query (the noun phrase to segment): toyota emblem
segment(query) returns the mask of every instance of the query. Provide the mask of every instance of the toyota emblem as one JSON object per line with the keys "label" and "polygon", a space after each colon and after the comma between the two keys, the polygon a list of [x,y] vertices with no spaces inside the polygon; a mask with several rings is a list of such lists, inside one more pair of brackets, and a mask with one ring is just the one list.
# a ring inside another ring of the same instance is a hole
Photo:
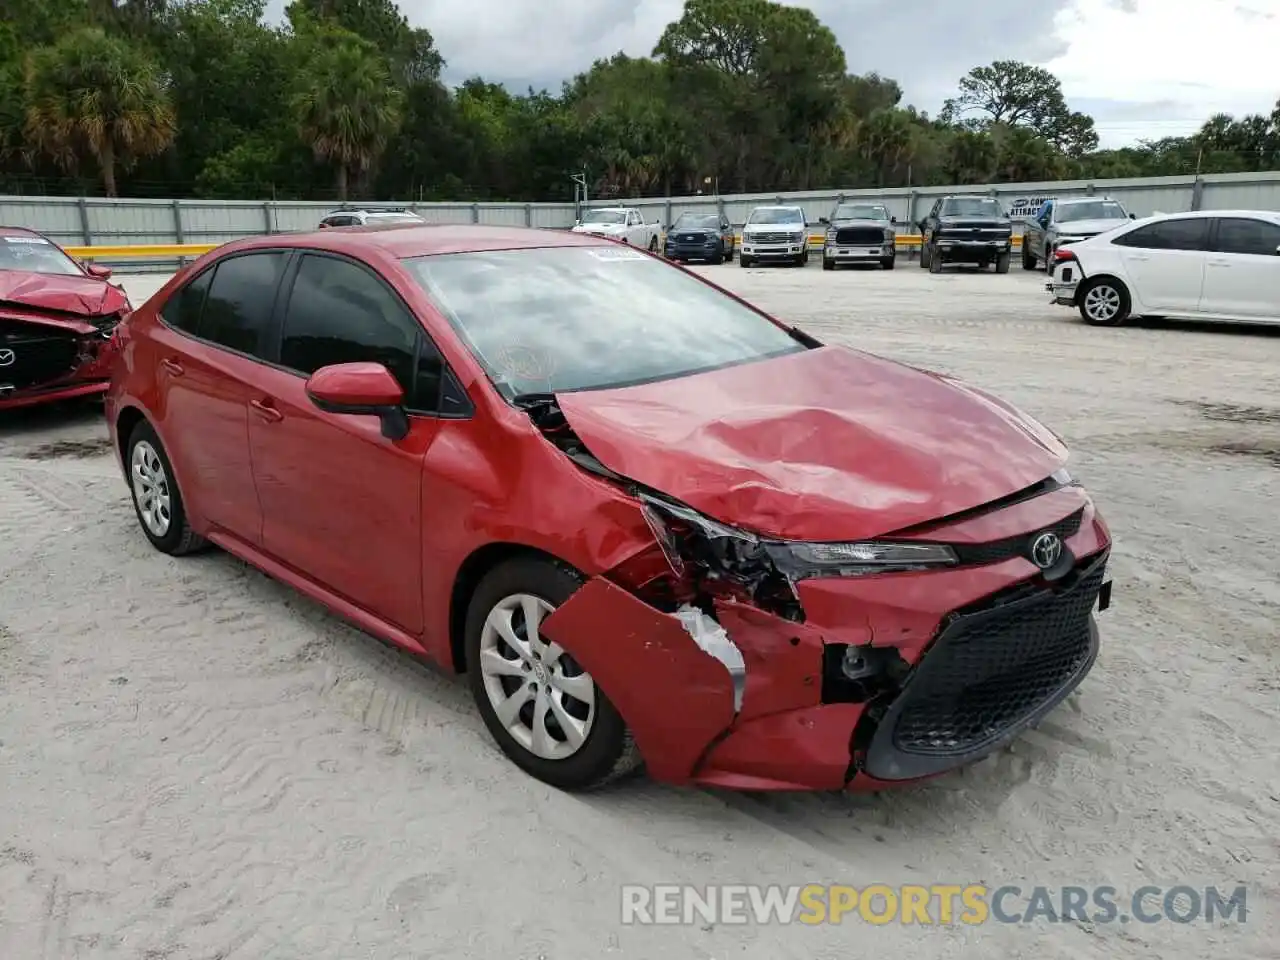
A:
{"label": "toyota emblem", "polygon": [[13,365],[16,359],[16,355],[14,351],[10,349],[0,349],[0,367],[7,367]]}
{"label": "toyota emblem", "polygon": [[1056,564],[1063,554],[1063,544],[1061,538],[1054,532],[1044,532],[1034,539],[1031,545],[1030,553],[1032,561],[1042,570],[1049,570]]}

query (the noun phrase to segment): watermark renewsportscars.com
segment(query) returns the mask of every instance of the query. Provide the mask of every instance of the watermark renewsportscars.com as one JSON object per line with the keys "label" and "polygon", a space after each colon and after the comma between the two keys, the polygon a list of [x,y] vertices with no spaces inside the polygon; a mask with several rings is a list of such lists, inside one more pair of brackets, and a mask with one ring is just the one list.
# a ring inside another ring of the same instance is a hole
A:
{"label": "watermark renewsportscars.com", "polygon": [[1111,886],[1022,887],[1011,885],[992,887],[983,884],[871,885],[859,888],[847,885],[815,884],[785,886],[739,884],[700,886],[670,884],[650,886],[628,885],[621,889],[622,923],[630,925],[731,924],[838,924],[855,921],[875,925],[978,925],[986,923],[1023,924],[1074,922],[1098,924],[1123,923],[1246,923],[1246,887],[1219,890],[1216,886],[1141,886],[1125,896]]}

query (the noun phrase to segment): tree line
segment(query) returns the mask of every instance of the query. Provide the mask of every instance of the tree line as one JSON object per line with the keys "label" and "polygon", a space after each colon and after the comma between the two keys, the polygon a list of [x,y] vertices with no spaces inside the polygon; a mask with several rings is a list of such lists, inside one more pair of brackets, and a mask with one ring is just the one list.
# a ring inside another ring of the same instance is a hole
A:
{"label": "tree line", "polygon": [[412,28],[392,0],[292,0],[282,25],[264,23],[265,0],[26,0],[0,23],[0,192],[235,199],[562,200],[572,196],[571,176],[585,176],[594,197],[962,184],[1280,169],[1280,100],[1270,115],[1211,116],[1196,134],[1100,151],[1093,118],[1070,109],[1057,78],[1040,67],[1006,59],[971,69],[935,118],[903,102],[899,82],[875,73],[854,73],[834,35],[811,11],[762,0],[687,0],[679,19],[667,25],[649,56],[598,59],[555,92],[528,90],[523,96],[477,76],[452,89],[440,80],[444,59],[428,29]]}

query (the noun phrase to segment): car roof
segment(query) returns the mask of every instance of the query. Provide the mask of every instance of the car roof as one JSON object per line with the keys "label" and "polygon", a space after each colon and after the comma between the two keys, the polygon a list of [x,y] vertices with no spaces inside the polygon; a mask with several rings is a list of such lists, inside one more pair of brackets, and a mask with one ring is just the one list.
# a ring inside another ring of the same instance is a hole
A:
{"label": "car roof", "polygon": [[1256,209],[1211,209],[1198,211],[1186,211],[1170,213],[1155,213],[1142,218],[1138,222],[1160,219],[1188,219],[1218,217],[1224,217],[1228,218],[1239,217],[1263,219],[1280,223],[1280,211],[1276,211]]}
{"label": "car roof", "polygon": [[355,255],[379,252],[396,259],[437,254],[557,247],[605,246],[616,247],[613,241],[565,230],[489,225],[459,224],[435,224],[419,222],[388,221],[334,230],[318,230],[295,233],[265,235],[233,241],[217,249],[217,254],[261,248],[305,247]]}
{"label": "car roof", "polygon": [[38,237],[42,239],[48,239],[39,232],[29,228],[18,226],[14,226],[0,225],[0,236],[9,236]]}
{"label": "car roof", "polygon": [[605,212],[624,212],[633,210],[635,207],[615,206],[604,206],[602,207],[590,207],[585,209],[584,213]]}

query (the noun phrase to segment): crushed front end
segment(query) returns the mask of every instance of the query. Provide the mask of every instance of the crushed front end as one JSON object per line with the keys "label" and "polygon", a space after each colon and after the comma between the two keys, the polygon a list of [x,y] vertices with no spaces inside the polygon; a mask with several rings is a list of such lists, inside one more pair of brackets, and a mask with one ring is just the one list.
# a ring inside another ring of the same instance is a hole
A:
{"label": "crushed front end", "polygon": [[629,490],[653,536],[653,546],[590,582],[543,624],[545,633],[565,645],[608,694],[629,725],[652,776],[667,782],[756,790],[874,789],[955,769],[991,753],[1050,710],[1084,679],[1098,652],[1098,634],[1092,611],[1110,603],[1106,567],[1111,538],[1090,497],[1064,473],[972,510],[858,543],[775,540],[721,523],[603,466],[578,439],[550,396],[529,405],[530,415],[548,439],[580,466]]}
{"label": "crushed front end", "polygon": [[0,303],[0,409],[8,409],[105,392],[109,382],[113,334],[126,310],[91,317],[69,312],[39,310],[18,304]]}

